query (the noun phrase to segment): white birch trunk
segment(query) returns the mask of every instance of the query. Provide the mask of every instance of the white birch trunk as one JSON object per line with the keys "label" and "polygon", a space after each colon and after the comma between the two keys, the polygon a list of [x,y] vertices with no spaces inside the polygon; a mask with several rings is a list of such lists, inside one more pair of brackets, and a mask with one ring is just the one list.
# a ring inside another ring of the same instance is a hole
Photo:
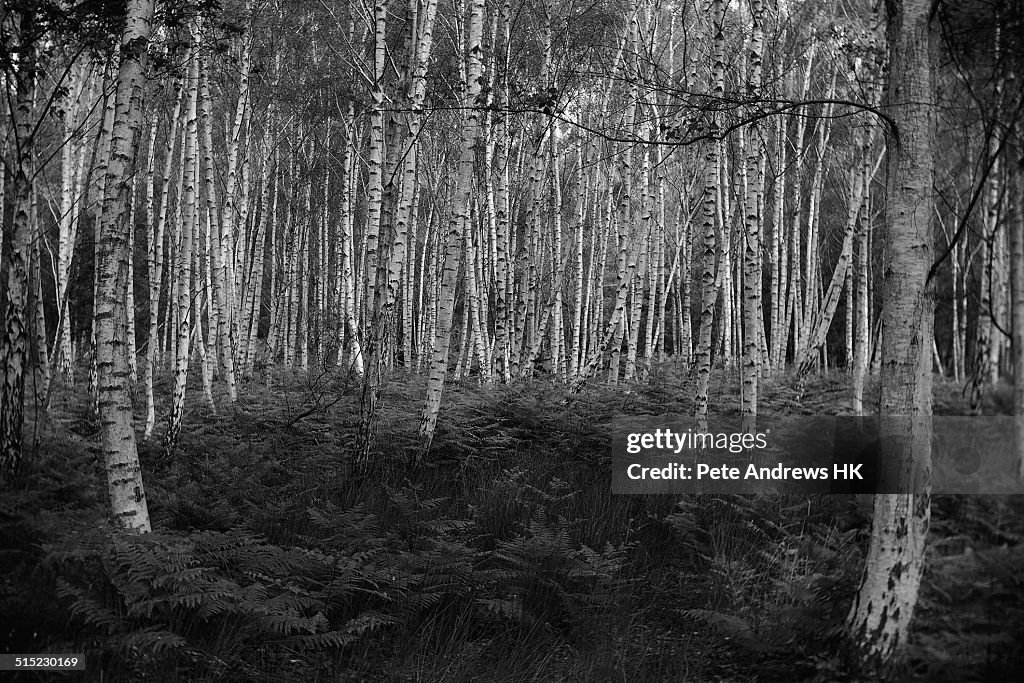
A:
{"label": "white birch trunk", "polygon": [[177,312],[177,337],[174,370],[174,382],[170,420],[166,441],[166,449],[168,453],[172,451],[181,428],[184,414],[185,397],[191,348],[192,293],[191,288],[193,265],[193,235],[198,218],[197,207],[197,183],[199,72],[199,53],[200,27],[198,19],[192,29],[192,47],[187,81],[188,99],[185,122],[185,136],[183,156],[183,189],[181,201],[182,217],[176,269],[177,273],[173,299]]}
{"label": "white birch trunk", "polygon": [[454,202],[447,235],[439,301],[438,317],[427,387],[427,394],[420,429],[425,453],[429,448],[436,426],[447,367],[448,354],[451,338],[451,325],[455,302],[456,280],[459,268],[462,234],[469,210],[469,201],[473,185],[472,178],[481,115],[475,104],[481,90],[482,60],[482,36],[484,0],[470,0],[470,15],[468,31],[465,86],[463,104],[467,109],[463,126],[461,150]]}
{"label": "white birch trunk", "polygon": [[98,259],[98,297],[96,311],[97,362],[101,442],[112,512],[119,525],[129,530],[146,534],[151,528],[137,450],[127,365],[123,347],[127,332],[126,317],[135,313],[126,309],[126,290],[131,286],[129,263],[132,257],[129,223],[130,181],[129,169],[137,150],[142,124],[142,88],[154,4],[152,0],[128,0],[127,23],[122,36],[114,119],[104,181],[105,190],[99,230]]}
{"label": "white birch trunk", "polygon": [[881,462],[892,463],[904,493],[876,495],[873,526],[864,575],[848,619],[851,633],[865,663],[879,669],[888,664],[905,644],[917,601],[925,559],[925,540],[929,519],[932,396],[931,365],[934,307],[926,276],[932,263],[932,221],[934,206],[935,79],[933,58],[938,46],[938,29],[930,0],[907,0],[900,4],[889,4],[890,78],[887,88],[889,112],[898,127],[899,140],[889,145],[890,152],[882,322],[881,423]]}

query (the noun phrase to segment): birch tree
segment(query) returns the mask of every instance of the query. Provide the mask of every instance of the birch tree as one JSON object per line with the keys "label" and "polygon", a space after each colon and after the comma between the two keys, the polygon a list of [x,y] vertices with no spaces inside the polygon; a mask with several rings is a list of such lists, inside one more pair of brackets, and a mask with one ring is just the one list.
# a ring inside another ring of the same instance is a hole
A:
{"label": "birch tree", "polygon": [[[161,196],[158,211],[152,215],[152,197],[155,190],[154,186],[153,169],[149,169],[147,181],[147,224],[151,226],[148,254],[150,287],[148,338],[143,380],[145,387],[147,416],[144,431],[145,439],[151,438],[155,423],[155,397],[154,392],[155,370],[159,331],[158,324],[161,285],[164,267],[164,236],[174,156],[175,142],[178,138],[179,122],[184,92],[180,79],[176,79],[174,87],[176,96],[165,148],[165,157],[161,188]],[[150,137],[151,145],[155,143],[156,121],[154,116],[153,129]],[[170,300],[167,307],[174,306]]]}
{"label": "birch tree", "polygon": [[869,667],[885,667],[905,644],[917,601],[925,559],[924,546],[930,515],[929,496],[932,398],[931,361],[934,308],[926,278],[933,259],[932,235],[935,120],[935,80],[933,55],[937,47],[938,29],[932,0],[906,0],[887,4],[890,70],[886,93],[888,112],[896,125],[889,135],[889,165],[886,215],[884,227],[885,263],[883,268],[882,363],[879,412],[882,441],[880,461],[894,463],[902,492],[875,495],[871,540],[862,581],[848,617],[849,627],[856,647]]}
{"label": "birch tree", "polygon": [[426,399],[419,429],[424,451],[429,449],[436,426],[447,368],[458,271],[460,266],[464,226],[468,219],[481,112],[476,105],[481,91],[484,0],[470,0],[469,24],[467,28],[466,77],[462,100],[465,113],[461,137],[461,148],[455,194],[447,231],[441,277],[437,320],[428,378]]}
{"label": "birch tree", "polygon": [[863,395],[865,378],[869,361],[869,314],[870,304],[868,292],[868,267],[870,248],[870,198],[869,157],[865,152],[862,157],[861,170],[864,196],[858,221],[856,237],[856,269],[853,279],[855,290],[855,304],[856,312],[853,372],[853,398],[852,407],[855,414],[859,415],[863,414]]}
{"label": "birch tree", "polygon": [[[1024,170],[1019,165],[1012,171],[1011,180],[1015,198],[1010,203],[1011,208],[1010,221],[1010,266],[1012,322],[1012,345],[1014,384],[1013,402],[1014,412],[1014,431],[1015,445],[1018,462],[1018,478],[1024,481]],[[1018,141],[1015,151],[1018,159],[1024,160],[1024,146]],[[1014,131],[1019,135],[1021,130]]]}
{"label": "birch tree", "polygon": [[88,119],[88,107],[92,100],[95,80],[91,68],[77,63],[70,69],[68,89],[68,101],[64,116],[63,136],[65,141],[61,150],[62,180],[59,225],[59,238],[56,273],[56,290],[58,318],[54,347],[55,362],[59,363],[59,371],[67,384],[73,383],[73,364],[68,299],[68,289],[84,193],[86,157],[88,146],[84,143],[82,131]]}
{"label": "birch tree", "polygon": [[[237,326],[232,314],[235,310],[237,293],[231,284],[234,279],[230,277],[232,270],[227,247],[231,244],[243,241],[242,231],[238,229],[239,218],[236,214],[239,210],[237,193],[239,174],[239,155],[242,142],[242,128],[248,114],[249,102],[249,73],[251,66],[250,38],[246,21],[246,29],[240,37],[241,51],[239,70],[239,86],[235,110],[227,143],[227,175],[224,194],[224,204],[219,225],[211,229],[215,240],[212,246],[214,261],[214,294],[217,305],[217,342],[231,401],[237,401],[237,391],[235,361],[236,352]],[[250,0],[244,0],[243,11],[248,13],[250,9]],[[208,102],[209,95],[205,94],[204,103]],[[208,143],[212,148],[212,136]]]}
{"label": "birch tree", "polygon": [[[759,128],[755,123],[750,129],[746,162],[747,172],[747,186],[744,201],[745,227],[743,258],[743,331],[742,412],[745,429],[751,432],[755,429],[756,423],[761,355],[759,332],[762,319],[761,292],[761,240],[762,218],[760,210],[762,187],[759,165],[762,154]],[[758,97],[761,88],[764,39],[764,3],[760,0],[751,0],[752,37],[749,42],[749,54],[747,86],[748,97]]]}
{"label": "birch tree", "polygon": [[129,379],[128,359],[125,354],[128,316],[135,312],[126,310],[126,294],[130,286],[129,263],[132,256],[130,234],[131,177],[129,171],[137,152],[142,124],[143,81],[154,8],[154,0],[128,0],[127,21],[121,40],[114,116],[109,155],[103,180],[105,189],[99,228],[96,320],[97,362],[101,442],[112,512],[119,525],[131,531],[147,533],[151,528],[136,444]]}
{"label": "birch tree", "polygon": [[173,305],[176,309],[176,349],[174,367],[174,380],[169,427],[166,437],[166,448],[168,452],[172,450],[182,425],[192,337],[192,304],[193,238],[198,217],[198,109],[200,81],[200,60],[199,51],[200,23],[198,18],[193,24],[188,76],[186,81],[188,98],[184,130],[183,172],[183,190],[180,202],[182,210],[176,268],[177,276],[174,287]]}
{"label": "birch tree", "polygon": [[15,22],[18,41],[17,62],[13,77],[13,103],[9,112],[13,120],[14,143],[9,146],[9,166],[12,178],[5,186],[4,202],[11,201],[12,217],[10,223],[3,221],[2,264],[0,271],[5,275],[4,290],[0,295],[0,304],[3,308],[3,336],[0,354],[3,364],[3,382],[0,388],[0,471],[5,476],[13,476],[18,472],[22,456],[22,432],[24,417],[25,377],[28,349],[27,305],[28,301],[31,228],[30,214],[33,189],[30,167],[34,152],[33,94],[36,74],[37,32],[35,9],[27,4],[9,18]]}
{"label": "birch tree", "polygon": [[[708,392],[710,380],[712,347],[712,331],[717,295],[715,268],[716,248],[716,221],[719,210],[719,166],[718,143],[713,141],[706,144],[707,149],[704,160],[703,218],[701,276],[701,308],[697,348],[695,354],[697,381],[695,401],[695,417],[699,431],[706,432],[708,427]],[[724,94],[725,84],[725,40],[724,33],[725,5],[724,0],[712,0],[713,61],[711,95],[721,98]],[[716,115],[711,113],[711,133],[717,134],[719,125]],[[727,319],[722,324],[729,324]]]}

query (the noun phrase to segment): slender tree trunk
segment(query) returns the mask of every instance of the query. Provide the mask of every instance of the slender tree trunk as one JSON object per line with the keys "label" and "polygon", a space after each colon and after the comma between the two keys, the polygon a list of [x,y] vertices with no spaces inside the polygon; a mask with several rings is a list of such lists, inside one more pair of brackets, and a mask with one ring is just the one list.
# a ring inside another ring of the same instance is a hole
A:
{"label": "slender tree trunk", "polygon": [[263,132],[260,156],[262,160],[259,184],[260,189],[259,216],[252,231],[251,246],[252,256],[246,256],[244,265],[239,265],[239,269],[244,271],[244,286],[242,290],[242,308],[239,318],[241,326],[241,340],[240,359],[242,376],[247,379],[251,377],[253,370],[259,323],[262,316],[265,261],[268,233],[272,235],[274,223],[271,213],[271,186],[276,169],[274,165],[275,156],[271,150],[271,136],[270,129],[273,124],[273,111],[271,106],[266,115],[267,124]]}
{"label": "slender tree trunk", "polygon": [[62,150],[62,173],[61,214],[59,218],[59,240],[56,275],[56,292],[58,312],[58,320],[54,346],[54,361],[59,363],[58,369],[68,385],[73,383],[73,363],[71,343],[71,326],[69,318],[68,289],[81,209],[81,201],[84,197],[85,158],[88,146],[79,140],[82,136],[78,130],[80,111],[85,110],[88,119],[88,107],[93,98],[94,82],[91,67],[87,72],[83,66],[75,66],[70,73],[68,104],[65,112],[63,134],[66,140]]}
{"label": "slender tree trunk", "polygon": [[38,214],[38,199],[34,194],[30,210],[30,219],[32,227],[32,245],[30,279],[31,285],[33,345],[35,349],[36,386],[40,387],[36,400],[37,409],[46,409],[51,375],[42,282],[42,265],[40,244],[43,240]]}
{"label": "slender tree trunk", "polygon": [[[721,293],[722,303],[721,323],[718,328],[718,337],[714,343],[714,347],[720,354],[723,368],[730,369],[736,357],[733,344],[734,340],[733,332],[737,329],[736,320],[739,310],[735,289],[740,283],[734,276],[734,267],[739,259],[733,259],[734,238],[733,233],[735,228],[731,194],[734,185],[742,193],[742,183],[735,178],[731,183],[729,177],[730,159],[728,139],[719,141],[718,157],[719,161],[717,184],[717,202],[718,222],[721,232],[721,245],[718,251],[719,265],[716,275],[716,290]],[[738,137],[743,138],[742,131],[738,131]]]}
{"label": "slender tree trunk", "polygon": [[[164,227],[170,189],[170,179],[173,165],[175,141],[178,136],[180,112],[184,93],[180,80],[175,80],[175,105],[170,124],[165,150],[165,159],[161,187],[161,197],[158,212],[153,215],[152,206],[155,189],[152,164],[147,173],[147,224],[150,228],[148,256],[149,274],[149,320],[146,355],[143,380],[145,387],[146,403],[145,440],[151,438],[155,423],[155,401],[154,388],[156,355],[159,335],[158,325],[160,297],[164,260]],[[150,139],[151,148],[155,144],[158,118],[154,115]],[[169,301],[168,306],[173,306],[175,302]]]}
{"label": "slender tree trunk", "polygon": [[199,53],[200,27],[197,19],[192,30],[193,45],[190,57],[187,85],[188,92],[183,159],[182,221],[180,227],[180,241],[177,258],[174,305],[177,309],[177,334],[171,414],[166,441],[166,449],[168,453],[172,452],[182,425],[189,363],[191,352],[192,293],[191,286],[193,267],[193,235],[198,218],[197,183],[199,72]]}
{"label": "slender tree trunk", "polygon": [[[368,153],[368,175],[366,221],[364,240],[365,256],[363,269],[366,292],[364,301],[367,308],[365,315],[368,324],[372,320],[375,301],[377,263],[384,188],[383,177],[385,166],[384,154],[385,144],[384,115],[384,79],[386,43],[387,0],[373,0],[374,32],[372,70],[373,78],[371,92],[372,105],[369,124],[370,132],[370,141]],[[371,362],[374,357],[375,350],[370,348]]]}
{"label": "slender tree trunk", "polygon": [[[415,346],[414,332],[415,328],[414,321],[413,306],[415,282],[415,271],[417,252],[417,242],[414,232],[406,254],[405,263],[403,267],[402,310],[403,329],[402,334],[403,350],[403,366],[408,373],[413,371],[413,350]],[[419,192],[417,191],[414,195],[410,212],[411,220],[417,218]]]}
{"label": "slender tree trunk", "polygon": [[291,369],[294,364],[296,352],[296,327],[297,319],[298,277],[297,271],[299,240],[296,213],[296,196],[299,187],[298,176],[297,150],[293,147],[289,154],[289,186],[286,192],[285,216],[283,228],[283,278],[281,284],[283,303],[278,319],[284,336],[282,364],[284,368]]}
{"label": "slender tree trunk", "polygon": [[[762,199],[762,178],[759,167],[762,151],[761,135],[756,123],[750,127],[747,143],[747,187],[745,197],[745,233],[743,259],[743,358],[742,385],[743,389],[741,410],[745,430],[752,433],[755,429],[758,403],[758,384],[761,362],[760,329],[763,320],[761,298],[761,249],[762,219],[760,207]],[[748,97],[760,96],[762,75],[762,52],[764,45],[764,3],[760,0],[751,0],[752,36],[748,46],[749,54]]]}
{"label": "slender tree trunk", "polygon": [[856,237],[856,271],[853,280],[855,287],[855,306],[856,312],[853,372],[853,402],[852,407],[855,414],[863,415],[863,401],[864,383],[869,361],[870,345],[868,278],[870,215],[870,178],[869,157],[865,151],[862,157],[861,173],[863,178],[863,190],[864,198],[861,204]]}
{"label": "slender tree trunk", "polygon": [[303,372],[308,371],[309,363],[309,333],[310,329],[309,280],[311,276],[310,259],[310,232],[312,212],[310,183],[304,183],[302,224],[299,230],[297,251],[295,256],[296,270],[294,277],[296,306],[295,329],[296,342],[298,347],[298,367]]}
{"label": "slender tree trunk", "polygon": [[[705,156],[703,203],[702,273],[701,308],[698,342],[695,355],[697,379],[695,402],[695,418],[699,432],[706,432],[708,427],[708,394],[712,357],[712,330],[717,294],[715,271],[716,243],[715,225],[719,207],[718,195],[719,189],[718,175],[719,171],[718,142],[709,142]],[[725,42],[724,33],[725,5],[724,0],[712,0],[712,23],[714,51],[712,74],[712,95],[719,98],[724,94],[725,76]],[[712,132],[717,134],[719,127],[718,119],[712,118]],[[724,319],[722,325],[730,324],[728,319]]]}
{"label": "slender tree trunk", "polygon": [[[786,340],[792,330],[794,359],[802,358],[803,352],[804,329],[802,323],[804,307],[803,287],[804,283],[802,253],[803,180],[802,175],[804,161],[808,155],[805,131],[807,118],[797,117],[793,170],[794,180],[793,185],[794,189],[790,227],[790,276],[783,333]],[[806,99],[809,91],[813,66],[817,48],[817,41],[812,41],[808,51],[806,69],[802,86],[798,96],[802,99]],[[784,348],[783,353],[783,363],[786,353]]]}
{"label": "slender tree trunk", "polygon": [[[130,182],[128,205],[129,209],[127,223],[129,229],[128,240],[129,257],[128,262],[127,287],[125,303],[127,313],[126,318],[126,337],[124,345],[124,352],[128,366],[129,374],[128,381],[131,395],[134,396],[138,380],[136,328],[135,291],[135,229],[138,179],[138,175],[133,175]],[[141,130],[142,123],[138,125]]]}
{"label": "slender tree trunk", "polygon": [[572,339],[569,357],[568,376],[570,382],[576,378],[580,359],[582,354],[581,345],[586,340],[583,334],[584,314],[586,307],[584,292],[585,273],[584,266],[584,226],[586,214],[587,190],[587,181],[590,176],[585,173],[583,143],[578,147],[577,166],[577,186],[574,251],[575,263],[575,281],[574,286],[575,294],[573,302]]}
{"label": "slender tree trunk", "polygon": [[945,221],[940,220],[946,240],[946,246],[950,251],[951,277],[951,296],[952,302],[950,338],[954,381],[958,383],[962,381],[962,360],[964,351],[961,341],[960,333],[962,316],[964,315],[960,305],[960,292],[962,277],[962,267],[960,255],[963,239],[952,243],[952,235]]}
{"label": "slender tree trunk", "polygon": [[786,342],[783,330],[788,273],[786,265],[788,253],[788,242],[785,238],[783,220],[785,213],[785,169],[787,165],[787,117],[778,117],[777,123],[776,154],[776,163],[774,185],[774,211],[770,250],[771,250],[772,268],[770,332],[771,354],[771,366],[773,370],[781,369],[785,366],[786,352]]}
{"label": "slender tree trunk", "polygon": [[[237,399],[237,387],[235,366],[236,342],[233,314],[236,307],[231,265],[227,256],[227,245],[241,240],[235,233],[237,222],[237,200],[236,196],[238,160],[242,125],[247,111],[250,61],[249,38],[246,32],[239,36],[242,44],[239,77],[239,90],[230,135],[227,144],[227,176],[224,197],[223,213],[220,221],[211,225],[211,241],[213,297],[216,309],[216,338],[212,348],[221,350],[218,357],[224,369],[224,378],[228,386],[229,399],[233,404]],[[213,198],[212,130],[209,116],[210,100],[208,83],[204,74],[202,96],[203,116],[207,121],[204,130],[207,159],[206,167],[208,198]],[[244,0],[243,11],[248,13],[251,0]],[[214,207],[211,220],[217,215]]]}
{"label": "slender tree trunk", "polygon": [[[611,351],[608,372],[608,384],[615,386],[618,381],[622,345],[627,329],[626,300],[633,284],[632,278],[636,265],[630,262],[629,255],[631,251],[641,255],[647,235],[632,250],[630,241],[635,234],[633,220],[633,180],[634,170],[633,145],[627,144],[620,154],[619,182],[609,181],[609,190],[617,195],[617,206],[614,216],[618,244],[616,264],[619,291],[622,296],[617,296],[612,315],[615,325],[608,328],[613,331],[611,338],[600,345],[603,354],[606,346]],[[639,90],[636,78],[637,63],[632,58],[627,72],[634,76],[627,97],[626,110],[624,114],[623,129],[630,135],[635,135]],[[639,44],[638,3],[634,3],[627,40],[631,53],[635,55]],[[585,379],[586,373],[580,378]]]}
{"label": "slender tree trunk", "polygon": [[[650,269],[652,246],[651,228],[652,224],[655,198],[651,193],[650,172],[650,150],[642,148],[642,159],[641,168],[642,206],[641,223],[648,228],[643,232],[647,235],[641,244],[641,260],[636,278],[632,281],[632,304],[630,313],[626,363],[624,377],[626,381],[632,380],[635,374],[638,349],[640,338],[643,304],[646,298],[644,294],[644,282]],[[640,135],[645,138],[649,136],[645,132]],[[652,307],[648,306],[649,315]]]}
{"label": "slender tree trunk", "polygon": [[[200,364],[200,371],[204,398],[211,412],[216,414],[216,406],[214,401],[212,384],[215,361],[209,350],[214,341],[215,331],[215,315],[210,298],[210,250],[209,246],[211,225],[209,211],[200,211],[195,222],[194,244],[197,248],[193,277],[193,285],[192,290],[195,295],[195,323],[192,333],[197,342],[196,349]],[[199,177],[199,168],[197,165],[197,187],[201,181]],[[204,325],[203,315],[205,311],[207,317]]]}
{"label": "slender tree trunk", "polygon": [[[233,306],[229,307],[228,295],[230,287],[228,280],[228,266],[226,262],[223,245],[229,238],[227,233],[221,234],[221,223],[217,219],[216,194],[214,176],[211,101],[208,79],[209,64],[205,59],[202,66],[200,102],[204,152],[203,171],[207,202],[208,233],[207,250],[208,283],[212,290],[208,296],[211,304],[209,309],[211,334],[208,344],[213,356],[209,360],[212,367],[218,367],[218,359],[224,368],[224,378],[228,386],[229,398],[232,403],[237,400],[237,389],[235,375],[233,341],[230,334],[230,313]],[[229,201],[225,196],[225,213],[233,211],[234,197]],[[235,169],[229,158],[229,175],[233,185]],[[211,394],[210,407],[214,407]],[[237,146],[234,153],[237,158]],[[230,192],[235,193],[232,186]]]}
{"label": "slender tree trunk", "polygon": [[551,250],[553,299],[551,349],[551,373],[561,381],[565,379],[565,368],[562,362],[564,350],[563,299],[563,278],[559,275],[563,272],[562,255],[562,224],[561,220],[562,206],[561,175],[559,166],[561,153],[558,142],[558,136],[554,130],[549,141],[549,165],[552,170],[552,187],[551,200],[552,222],[552,245]]}
{"label": "slender tree trunk", "polygon": [[[498,363],[497,372],[502,382],[508,384],[512,377],[509,334],[511,315],[509,289],[514,279],[508,275],[511,251],[508,246],[510,234],[509,223],[509,153],[508,114],[497,110],[492,130],[497,149],[494,172],[497,176],[495,186],[495,341]],[[499,107],[508,107],[508,71],[507,64],[510,45],[510,2],[503,2],[499,14],[499,33],[501,37],[502,85],[499,92]],[[498,81],[497,74],[493,74],[494,82]]]}
{"label": "slender tree trunk", "polygon": [[681,272],[679,276],[679,296],[676,303],[681,307],[679,318],[678,341],[679,350],[683,355],[683,360],[687,363],[691,362],[693,353],[692,334],[692,316],[691,312],[692,300],[692,283],[693,279],[691,265],[693,261],[692,237],[690,231],[692,219],[688,216],[682,228],[681,245]]}

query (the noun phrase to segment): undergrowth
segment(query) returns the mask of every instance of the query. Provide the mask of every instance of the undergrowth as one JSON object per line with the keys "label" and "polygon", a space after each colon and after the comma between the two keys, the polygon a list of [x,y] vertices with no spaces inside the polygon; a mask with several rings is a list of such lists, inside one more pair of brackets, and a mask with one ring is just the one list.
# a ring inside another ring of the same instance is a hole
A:
{"label": "undergrowth", "polygon": [[[139,538],[110,529],[94,432],[84,414],[87,398],[70,390],[56,403],[23,478],[0,498],[0,608],[5,617],[0,639],[8,652],[86,652],[88,680],[303,681],[552,681],[857,680],[838,655],[842,627],[863,563],[869,511],[849,496],[612,496],[609,485],[609,437],[622,420],[644,414],[690,414],[688,379],[679,367],[655,366],[649,382],[611,390],[593,386],[574,398],[547,384],[484,388],[451,386],[431,452],[423,465],[412,469],[423,381],[396,378],[382,397],[369,471],[355,469],[349,455],[358,422],[358,386],[350,377],[276,375],[247,387],[237,404],[217,415],[192,412],[170,461],[155,442],[140,447],[155,532]],[[1008,680],[1020,667],[1021,568],[1022,506],[1012,499],[937,498],[931,555],[908,668],[899,676],[922,680]],[[829,375],[799,387],[785,378],[764,383],[766,413],[836,412],[844,378]],[[733,381],[719,375],[717,393],[735,396]],[[957,400],[951,388],[937,403],[955,411]],[[715,407],[723,415],[739,408],[722,400]],[[972,615],[970,623],[953,625],[958,612]]]}

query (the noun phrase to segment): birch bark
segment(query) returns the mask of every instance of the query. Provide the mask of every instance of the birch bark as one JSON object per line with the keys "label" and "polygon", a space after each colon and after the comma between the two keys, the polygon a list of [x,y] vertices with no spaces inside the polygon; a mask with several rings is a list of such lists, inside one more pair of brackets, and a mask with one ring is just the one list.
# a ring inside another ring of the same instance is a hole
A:
{"label": "birch bark", "polygon": [[101,442],[112,512],[119,525],[129,530],[144,533],[149,532],[151,528],[136,444],[129,379],[130,372],[125,354],[128,315],[134,315],[134,310],[126,310],[126,293],[131,284],[129,263],[132,256],[129,224],[131,187],[130,167],[136,154],[142,125],[142,90],[154,5],[153,0],[129,0],[127,7],[127,22],[122,36],[114,118],[109,155],[103,180],[105,189],[99,229],[96,322],[98,387]]}
{"label": "birch bark", "polygon": [[940,36],[931,0],[906,0],[888,5],[890,72],[886,100],[900,137],[890,141],[883,280],[881,401],[879,409],[882,444],[881,461],[893,463],[903,493],[875,495],[871,540],[861,585],[848,617],[850,631],[863,660],[871,667],[885,667],[905,644],[917,601],[925,557],[925,541],[929,520],[932,394],[931,369],[934,303],[926,278],[933,259],[932,219],[934,210],[935,94],[934,58]]}

